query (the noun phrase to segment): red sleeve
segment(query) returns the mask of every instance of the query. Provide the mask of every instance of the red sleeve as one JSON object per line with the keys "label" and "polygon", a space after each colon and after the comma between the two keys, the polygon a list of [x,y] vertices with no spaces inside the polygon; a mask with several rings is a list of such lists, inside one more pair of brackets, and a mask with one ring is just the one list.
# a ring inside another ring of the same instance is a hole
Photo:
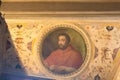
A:
{"label": "red sleeve", "polygon": [[73,57],[72,55],[72,59],[71,62],[72,60],[71,64],[72,62],[72,67],[76,68],[76,69],[80,67],[82,65],[83,61],[81,54],[82,53],[74,52]]}
{"label": "red sleeve", "polygon": [[52,52],[44,61],[44,63],[48,65],[49,66],[54,65],[55,61],[55,52]]}

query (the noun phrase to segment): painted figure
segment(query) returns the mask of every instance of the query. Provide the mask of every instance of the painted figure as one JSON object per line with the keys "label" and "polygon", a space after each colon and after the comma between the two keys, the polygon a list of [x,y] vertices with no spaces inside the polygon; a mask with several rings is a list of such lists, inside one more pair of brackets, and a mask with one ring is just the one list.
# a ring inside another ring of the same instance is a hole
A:
{"label": "painted figure", "polygon": [[72,72],[77,69],[82,65],[83,61],[81,54],[81,53],[76,50],[75,49],[70,43],[70,38],[68,34],[64,33],[62,35],[61,33],[58,37],[58,41],[59,49],[56,50],[51,53],[44,61],[45,64],[51,71],[63,74],[63,73],[67,73]]}

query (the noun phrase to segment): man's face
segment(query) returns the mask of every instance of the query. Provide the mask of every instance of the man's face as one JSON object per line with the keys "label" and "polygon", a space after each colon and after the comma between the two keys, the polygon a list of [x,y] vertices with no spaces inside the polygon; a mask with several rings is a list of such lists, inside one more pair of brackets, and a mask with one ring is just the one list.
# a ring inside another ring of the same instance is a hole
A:
{"label": "man's face", "polygon": [[58,39],[58,44],[61,49],[65,49],[67,46],[67,40],[65,36],[59,36]]}

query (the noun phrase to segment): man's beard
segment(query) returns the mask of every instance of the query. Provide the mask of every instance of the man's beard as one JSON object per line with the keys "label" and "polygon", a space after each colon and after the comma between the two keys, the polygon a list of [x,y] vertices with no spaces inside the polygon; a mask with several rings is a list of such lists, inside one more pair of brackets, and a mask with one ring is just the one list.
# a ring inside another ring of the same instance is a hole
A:
{"label": "man's beard", "polygon": [[59,47],[60,49],[65,50],[66,49],[68,45],[61,45],[60,43]]}

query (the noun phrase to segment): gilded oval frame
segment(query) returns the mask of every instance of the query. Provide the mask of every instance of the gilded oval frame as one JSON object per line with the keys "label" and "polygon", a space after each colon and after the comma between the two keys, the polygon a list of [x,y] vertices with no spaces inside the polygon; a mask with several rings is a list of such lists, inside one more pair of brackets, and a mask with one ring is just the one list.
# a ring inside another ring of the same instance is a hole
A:
{"label": "gilded oval frame", "polygon": [[[35,60],[40,69],[42,73],[45,73],[45,75],[53,78],[58,79],[69,78],[74,77],[82,73],[88,66],[91,58],[92,52],[92,46],[91,41],[87,33],[81,26],[80,28],[80,25],[73,24],[67,23],[60,23],[56,24],[45,27],[42,28],[38,37],[38,39],[37,37],[34,45],[34,48]],[[56,29],[60,29],[63,28],[68,28],[72,29],[76,31],[81,35],[82,35],[83,38],[85,42],[87,51],[86,54],[86,56],[84,61],[82,65],[81,65],[79,69],[71,73],[62,75],[60,74],[56,74],[47,69],[43,63],[42,55],[41,51],[42,53],[42,44],[45,38],[48,34],[49,33],[55,31]]]}

